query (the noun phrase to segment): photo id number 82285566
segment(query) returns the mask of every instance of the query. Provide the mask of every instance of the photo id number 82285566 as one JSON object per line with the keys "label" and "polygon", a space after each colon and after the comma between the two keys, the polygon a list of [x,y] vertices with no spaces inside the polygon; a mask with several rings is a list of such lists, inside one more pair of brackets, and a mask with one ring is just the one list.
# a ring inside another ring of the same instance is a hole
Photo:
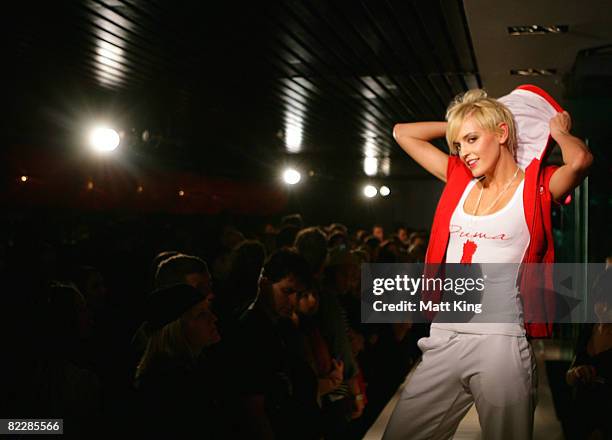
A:
{"label": "photo id number 82285566", "polygon": [[63,434],[63,419],[0,419],[0,434],[19,434],[23,433],[34,434]]}

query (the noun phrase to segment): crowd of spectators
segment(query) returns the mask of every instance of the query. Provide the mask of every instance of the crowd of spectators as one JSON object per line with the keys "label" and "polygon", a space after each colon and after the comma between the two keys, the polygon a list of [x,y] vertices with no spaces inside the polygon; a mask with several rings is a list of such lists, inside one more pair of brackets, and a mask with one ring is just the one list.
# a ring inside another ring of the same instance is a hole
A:
{"label": "crowd of spectators", "polygon": [[[361,263],[423,262],[428,234],[401,226],[389,233],[379,224],[351,230],[341,223],[310,226],[296,213],[251,231],[227,224],[209,225],[177,219],[155,223],[136,221],[93,226],[84,222],[5,221],[0,254],[0,265],[6,289],[3,295],[5,357],[2,388],[6,394],[1,410],[5,418],[62,418],[66,435],[106,438],[120,430],[136,438],[161,435],[210,438],[311,439],[361,439],[421,356],[415,341],[429,333],[426,324],[364,324],[361,320]],[[610,393],[598,385],[608,382],[610,349],[601,351],[601,326],[586,327],[566,381],[575,388],[585,414],[599,414],[591,393]],[[607,304],[597,304],[599,314],[608,313]],[[578,423],[571,429],[580,430],[585,425]]]}
{"label": "crowd of spectators", "polygon": [[54,223],[6,220],[0,263],[7,284],[6,308],[12,316],[4,322],[11,342],[6,346],[12,360],[4,376],[8,399],[2,413],[8,417],[63,418],[66,435],[105,437],[118,428],[139,436],[202,432],[203,438],[361,438],[396,390],[419,355],[416,340],[420,330],[408,324],[362,325],[360,313],[360,264],[366,262],[418,262],[424,259],[426,234],[401,227],[389,234],[379,225],[351,231],[343,224],[308,226],[297,213],[282,218],[279,224],[268,223],[253,232],[222,223],[209,231],[198,230],[198,221],[165,221],[153,226],[136,220],[102,225],[59,219]]}

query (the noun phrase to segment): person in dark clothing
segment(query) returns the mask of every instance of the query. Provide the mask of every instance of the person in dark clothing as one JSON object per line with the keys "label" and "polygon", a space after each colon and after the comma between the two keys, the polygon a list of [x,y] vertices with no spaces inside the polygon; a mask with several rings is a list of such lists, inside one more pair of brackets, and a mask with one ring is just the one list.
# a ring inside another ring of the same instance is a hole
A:
{"label": "person in dark clothing", "polygon": [[102,389],[99,378],[90,368],[86,347],[89,339],[91,328],[87,306],[82,294],[71,285],[54,283],[44,290],[40,303],[32,311],[34,324],[39,331],[38,347],[33,351],[37,354],[23,369],[29,373],[19,390],[18,399],[11,410],[19,409],[22,414],[27,414],[31,417],[42,416],[52,418],[62,418],[65,422],[65,434],[75,438],[84,436],[100,423],[103,397]]}
{"label": "person in dark clothing", "polygon": [[259,283],[259,292],[256,300],[242,318],[230,344],[235,361],[231,363],[241,369],[234,376],[238,378],[238,391],[240,395],[239,419],[244,421],[241,437],[264,439],[314,439],[320,437],[317,400],[317,377],[296,347],[296,331],[290,319],[296,306],[297,294],[309,285],[309,265],[299,254],[289,249],[281,249],[270,256],[263,268]]}
{"label": "person in dark clothing", "polygon": [[[169,257],[161,261],[155,271],[155,275],[154,284],[156,288],[160,288],[184,283],[190,285],[201,292],[206,297],[214,298],[212,295],[212,289],[211,276],[206,262],[198,257],[179,253],[169,252]],[[147,341],[147,337],[144,326],[142,324],[136,331],[132,339],[131,345],[133,360],[132,364],[135,364],[141,357],[145,349]]]}
{"label": "person in dark clothing", "polygon": [[146,332],[148,336],[146,349],[136,369],[135,386],[137,403],[134,432],[152,434],[192,435],[200,431],[205,438],[221,438],[222,434],[224,417],[220,407],[214,381],[207,372],[206,357],[202,355],[202,350],[221,340],[216,328],[216,317],[210,310],[212,295],[205,296],[201,291],[187,284],[176,284],[158,289],[151,294],[147,310]]}
{"label": "person in dark clothing", "polygon": [[257,294],[259,276],[266,257],[265,248],[261,242],[254,240],[245,240],[232,250],[230,258],[230,268],[228,277],[216,291],[215,310],[220,320],[220,329],[222,334],[236,325],[236,321],[242,316],[250,304],[254,301]]}
{"label": "person in dark clothing", "polygon": [[576,348],[575,358],[566,374],[566,381],[572,387],[573,395],[573,408],[572,417],[569,423],[568,439],[603,438],[607,439],[612,438],[612,425],[609,415],[609,406],[612,399],[612,269],[606,269],[596,281],[592,291],[592,301],[597,322],[583,324],[580,330]]}

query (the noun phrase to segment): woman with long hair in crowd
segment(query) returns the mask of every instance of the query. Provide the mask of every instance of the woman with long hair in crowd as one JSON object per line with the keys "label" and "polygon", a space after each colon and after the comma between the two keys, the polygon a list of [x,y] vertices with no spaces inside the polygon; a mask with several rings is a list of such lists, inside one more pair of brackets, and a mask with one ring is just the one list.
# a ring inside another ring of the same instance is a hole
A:
{"label": "woman with long hair in crowd", "polygon": [[147,307],[145,328],[148,337],[146,348],[136,370],[135,387],[138,404],[135,431],[139,432],[192,434],[200,431],[206,438],[216,438],[224,427],[214,384],[215,378],[210,378],[206,368],[206,359],[202,357],[202,350],[221,340],[215,324],[217,319],[211,310],[212,295],[205,295],[199,290],[187,284],[176,284],[157,289],[150,296]]}

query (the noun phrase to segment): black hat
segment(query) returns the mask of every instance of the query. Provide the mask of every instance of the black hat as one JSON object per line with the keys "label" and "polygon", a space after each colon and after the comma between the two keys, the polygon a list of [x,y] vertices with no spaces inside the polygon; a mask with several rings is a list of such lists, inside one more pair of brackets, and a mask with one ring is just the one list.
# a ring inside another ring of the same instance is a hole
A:
{"label": "black hat", "polygon": [[175,285],[165,286],[157,289],[152,292],[149,297],[147,306],[146,317],[147,323],[146,328],[149,333],[160,329],[169,323],[181,317],[183,313],[189,309],[194,305],[205,299],[205,296],[198,290],[187,284],[173,284]]}

